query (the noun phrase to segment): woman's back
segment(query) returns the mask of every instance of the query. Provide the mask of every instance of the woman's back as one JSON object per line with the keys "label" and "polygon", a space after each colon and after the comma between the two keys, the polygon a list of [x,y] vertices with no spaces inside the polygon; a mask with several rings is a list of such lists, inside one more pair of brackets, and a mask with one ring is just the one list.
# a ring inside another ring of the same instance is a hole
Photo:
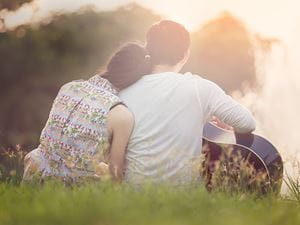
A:
{"label": "woman's back", "polygon": [[[105,156],[109,146],[109,135],[106,123],[107,117],[111,107],[121,102],[120,101],[116,91],[108,81],[97,75],[86,81],[75,81],[68,83],[61,88],[54,102],[47,122],[41,134],[40,143],[38,149],[40,156],[40,173],[42,177],[51,176],[55,176],[73,179],[79,177],[94,176],[99,168],[99,162],[107,162]],[[26,180],[26,170],[24,177]]]}

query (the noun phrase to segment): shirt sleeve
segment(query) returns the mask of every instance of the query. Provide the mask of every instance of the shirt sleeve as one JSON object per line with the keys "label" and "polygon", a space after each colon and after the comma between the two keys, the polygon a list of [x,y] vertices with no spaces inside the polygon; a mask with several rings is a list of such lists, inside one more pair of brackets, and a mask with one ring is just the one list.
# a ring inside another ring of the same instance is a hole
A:
{"label": "shirt sleeve", "polygon": [[255,130],[256,126],[255,120],[249,110],[247,109],[236,101],[230,96],[225,93],[219,86],[212,82],[202,79],[204,80],[199,82],[197,86],[198,98],[202,104],[203,111],[204,117],[205,115],[206,122],[210,120],[212,116],[215,116],[225,123],[233,127],[236,132],[241,133],[247,133],[251,132]]}

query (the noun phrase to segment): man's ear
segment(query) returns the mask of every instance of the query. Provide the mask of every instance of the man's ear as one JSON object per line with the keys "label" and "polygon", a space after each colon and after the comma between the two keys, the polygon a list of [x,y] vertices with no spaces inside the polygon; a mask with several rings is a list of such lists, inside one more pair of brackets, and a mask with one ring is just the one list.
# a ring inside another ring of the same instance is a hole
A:
{"label": "man's ear", "polygon": [[184,64],[183,65],[187,62],[190,56],[190,48],[186,51],[183,61],[184,59]]}
{"label": "man's ear", "polygon": [[179,71],[181,70],[188,60],[190,56],[190,49],[188,49],[185,54],[182,60],[177,64]]}

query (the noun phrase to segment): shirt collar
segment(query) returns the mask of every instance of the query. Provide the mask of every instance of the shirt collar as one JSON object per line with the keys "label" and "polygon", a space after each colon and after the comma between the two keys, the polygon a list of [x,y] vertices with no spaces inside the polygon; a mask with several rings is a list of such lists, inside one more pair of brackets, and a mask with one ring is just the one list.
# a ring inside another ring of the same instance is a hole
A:
{"label": "shirt collar", "polygon": [[114,93],[112,94],[118,95],[118,91],[117,90],[108,80],[101,77],[101,76],[97,74],[93,76],[87,81],[90,83],[102,89],[104,89],[108,91]]}

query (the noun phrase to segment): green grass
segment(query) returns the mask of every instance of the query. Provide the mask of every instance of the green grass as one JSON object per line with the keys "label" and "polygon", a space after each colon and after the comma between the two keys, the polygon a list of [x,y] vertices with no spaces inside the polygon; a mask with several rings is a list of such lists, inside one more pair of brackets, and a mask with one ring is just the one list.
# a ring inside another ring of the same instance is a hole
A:
{"label": "green grass", "polygon": [[[67,187],[60,183],[48,182],[42,186],[28,186],[19,184],[23,173],[23,161],[24,153],[17,147],[16,150],[0,152],[0,225],[58,225],[62,224],[69,225],[115,225],[119,224],[138,225],[190,225],[194,224],[213,225],[300,225],[300,180],[287,176],[285,182],[289,190],[289,197],[270,195],[262,197],[252,194],[243,194],[244,180],[239,176],[232,177],[232,174],[239,175],[244,173],[216,174],[217,192],[209,193],[202,187],[186,189],[174,189],[166,187],[148,187],[141,190],[135,190],[124,185],[115,185],[108,183],[91,183],[80,186]],[[231,171],[235,168],[227,167],[227,171]]]}
{"label": "green grass", "polygon": [[0,184],[0,224],[22,225],[71,224],[98,225],[103,224],[107,225],[118,224],[138,225],[149,224],[153,225],[168,224],[184,225],[185,224],[202,224],[209,225],[213,224],[244,225],[282,225],[289,224],[293,225],[300,224],[300,206],[297,201],[292,201],[286,200],[280,197],[268,196],[261,198],[257,198],[241,194],[229,195],[218,193],[208,193],[205,189],[201,188],[186,189],[176,190],[164,187],[158,188],[150,187],[137,191],[124,186],[120,186],[108,184],[91,184],[80,187],[67,187],[57,184],[47,184],[43,186],[20,186],[4,183]]}

